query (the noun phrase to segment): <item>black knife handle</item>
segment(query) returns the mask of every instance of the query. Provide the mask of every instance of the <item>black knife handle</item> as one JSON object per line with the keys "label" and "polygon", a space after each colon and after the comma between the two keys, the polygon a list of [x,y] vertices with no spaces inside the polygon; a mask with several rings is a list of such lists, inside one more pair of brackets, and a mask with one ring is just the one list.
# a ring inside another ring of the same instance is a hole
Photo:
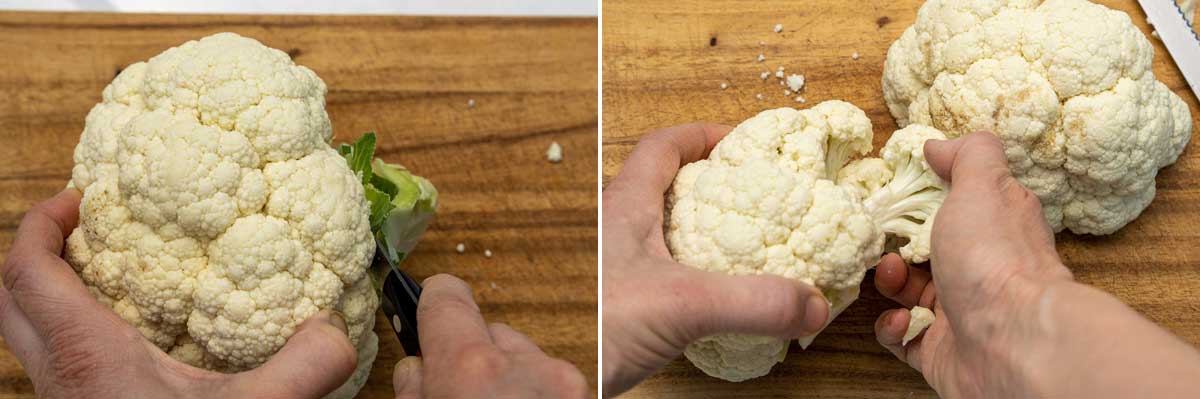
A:
{"label": "black knife handle", "polygon": [[422,290],[420,285],[403,271],[393,270],[387,273],[382,288],[382,292],[384,296],[381,306],[406,354],[410,356],[421,356],[421,351],[416,318],[418,301]]}

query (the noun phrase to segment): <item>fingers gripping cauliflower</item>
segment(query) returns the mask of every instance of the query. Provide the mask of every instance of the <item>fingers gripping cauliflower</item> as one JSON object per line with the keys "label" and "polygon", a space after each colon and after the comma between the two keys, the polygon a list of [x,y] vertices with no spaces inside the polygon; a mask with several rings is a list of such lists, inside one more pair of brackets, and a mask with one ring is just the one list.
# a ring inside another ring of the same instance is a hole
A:
{"label": "fingers gripping cauliflower", "polygon": [[[372,331],[378,298],[365,272],[376,248],[368,221],[369,208],[359,179],[328,143],[333,133],[324,106],[325,85],[311,70],[294,64],[285,53],[231,33],[222,33],[184,44],[124,69],[103,92],[103,100],[90,111],[77,149],[71,184],[83,192],[79,227],[68,237],[66,257],[95,296],[170,355],[193,365],[224,371],[246,370],[262,364],[283,345],[304,319],[324,308],[336,309],[346,316],[350,338],[360,352],[359,376],[364,375],[375,355],[377,339]],[[356,393],[364,379],[354,377],[341,392]]]}
{"label": "fingers gripping cauliflower", "polygon": [[[913,204],[903,201],[910,187],[935,184],[906,168],[910,161],[922,166],[923,156],[913,161],[909,145],[921,143],[932,135],[899,133],[890,158],[846,162],[870,151],[872,134],[870,121],[860,109],[842,101],[827,101],[807,110],[784,108],[765,111],[739,125],[714,148],[709,158],[681,167],[667,199],[666,242],[676,261],[698,268],[736,275],[773,274],[800,280],[820,288],[831,301],[830,320],[855,300],[866,270],[873,266],[884,249],[885,231],[874,214],[906,218],[936,209],[940,196],[927,199],[937,204]],[[685,355],[707,374],[737,382],[763,375],[786,354],[788,340],[731,333],[702,338],[685,349]],[[886,227],[917,237],[923,232],[894,221]],[[864,198],[876,198],[881,210],[875,211],[864,205]],[[800,340],[804,347],[816,336]],[[906,178],[892,180],[892,174]]]}
{"label": "fingers gripping cauliflower", "polygon": [[1154,49],[1126,14],[1083,0],[976,0],[962,1],[930,0],[922,6],[915,21],[889,49],[882,81],[885,98],[891,112],[901,126],[925,123],[955,137],[983,129],[995,132],[1004,143],[1010,167],[1020,182],[1038,195],[1047,221],[1057,232],[1065,228],[1080,234],[1110,234],[1136,218],[1154,197],[1157,170],[1174,163],[1191,136],[1192,118],[1185,103],[1156,79],[1150,67]]}

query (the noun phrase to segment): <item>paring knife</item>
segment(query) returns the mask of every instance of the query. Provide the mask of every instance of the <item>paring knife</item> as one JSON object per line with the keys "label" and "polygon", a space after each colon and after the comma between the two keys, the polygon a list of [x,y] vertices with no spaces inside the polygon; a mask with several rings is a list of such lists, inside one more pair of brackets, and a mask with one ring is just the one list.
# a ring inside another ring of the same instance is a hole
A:
{"label": "paring knife", "polygon": [[410,356],[421,356],[421,351],[416,318],[417,307],[422,289],[420,285],[410,276],[393,265],[381,254],[377,253],[373,262],[385,262],[389,270],[384,279],[382,286],[382,296],[381,307],[406,354]]}

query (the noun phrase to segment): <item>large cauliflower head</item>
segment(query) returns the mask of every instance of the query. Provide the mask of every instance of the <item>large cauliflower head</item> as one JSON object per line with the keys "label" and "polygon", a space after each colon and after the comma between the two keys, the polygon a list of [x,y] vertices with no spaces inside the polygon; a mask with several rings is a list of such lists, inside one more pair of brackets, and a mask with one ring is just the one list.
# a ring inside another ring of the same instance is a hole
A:
{"label": "large cauliflower head", "polygon": [[225,371],[245,370],[262,364],[284,344],[301,322],[321,309],[336,309],[346,316],[351,341],[365,353],[374,354],[373,322],[378,299],[365,273],[376,247],[368,221],[369,208],[359,179],[330,145],[331,126],[324,108],[325,85],[311,70],[294,64],[285,53],[229,32],[186,43],[124,69],[103,92],[103,100],[90,111],[76,152],[71,184],[83,192],[79,227],[68,237],[66,257],[93,294],[165,351],[190,364]]}
{"label": "large cauliflower head", "polygon": [[[806,110],[784,108],[765,111],[739,125],[715,147],[708,159],[686,165],[679,171],[667,200],[666,243],[676,261],[702,269],[737,275],[774,274],[796,279],[819,287],[834,301],[831,316],[855,299],[846,297],[845,292],[856,292],[865,272],[876,262],[883,248],[884,235],[856,195],[833,181],[851,155],[862,155],[870,150],[872,133],[870,122],[863,111],[846,102],[828,101]],[[737,381],[764,375],[786,352],[787,339],[728,334],[710,337],[690,345],[685,353],[697,366],[712,376]]]}
{"label": "large cauliflower head", "polygon": [[1126,14],[1083,0],[929,0],[920,8],[916,20],[888,50],[882,84],[888,107],[900,125],[919,124],[934,126],[952,138],[980,130],[991,130],[1002,139],[1013,175],[1040,198],[1047,222],[1057,231],[1066,228],[1081,234],[1110,234],[1136,218],[1154,197],[1157,170],[1174,162],[1190,138],[1193,120],[1185,103],[1156,79],[1150,67],[1154,49]]}

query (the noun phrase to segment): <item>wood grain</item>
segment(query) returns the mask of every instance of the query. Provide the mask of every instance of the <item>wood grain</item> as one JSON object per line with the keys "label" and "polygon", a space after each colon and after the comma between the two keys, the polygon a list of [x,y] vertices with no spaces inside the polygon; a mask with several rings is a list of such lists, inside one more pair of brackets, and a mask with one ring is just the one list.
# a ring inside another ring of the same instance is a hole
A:
{"label": "wood grain", "polygon": [[[548,353],[576,364],[595,388],[597,353],[597,23],[595,19],[278,16],[132,15],[49,13],[0,13],[0,83],[0,259],[7,251],[20,218],[31,205],[60,191],[70,176],[72,153],[88,111],[120,68],[192,39],[223,31],[233,31],[289,53],[297,62],[314,70],[328,84],[327,108],[339,143],[371,129],[380,133],[380,155],[390,162],[400,162],[436,183],[441,195],[438,217],[405,267],[418,279],[437,273],[452,273],[470,282],[486,319],[507,323],[528,335]],[[362,397],[391,398],[391,369],[402,353],[383,319],[379,319],[380,355]],[[32,386],[8,350],[0,352],[0,397],[32,397]],[[564,162],[551,165],[545,159],[545,150],[554,140],[564,145]],[[465,242],[467,254],[456,254],[454,246]],[[495,256],[485,259],[482,250],[490,249]],[[469,98],[478,104],[468,109]]]}
{"label": "wood grain", "polygon": [[[695,120],[733,125],[767,108],[806,106],[828,99],[843,99],[863,108],[876,128],[875,147],[880,147],[897,126],[887,110],[879,84],[887,48],[912,23],[922,0],[847,2],[805,0],[747,2],[734,0],[656,2],[647,0],[605,0],[603,17],[603,178],[606,184],[619,170],[642,133]],[[1162,171],[1158,177],[1158,196],[1140,218],[1109,237],[1058,236],[1058,251],[1079,280],[1113,293],[1145,315],[1193,344],[1200,344],[1200,149],[1194,140],[1176,164]],[[874,341],[873,322],[883,310],[898,307],[865,283],[862,297],[804,352],[794,346],[785,363],[778,365],[770,375],[737,385],[706,377],[685,360],[677,360],[629,393],[628,397],[814,397],[814,398],[932,397],[935,396],[918,373],[896,360]],[[1184,98],[1195,116],[1200,108],[1165,49],[1156,39],[1154,70],[1159,79]],[[799,104],[784,95],[773,77],[765,83],[758,76],[779,66],[807,77],[806,105]],[[1144,14],[1134,1],[1099,1],[1107,6],[1128,12],[1138,27],[1149,34]],[[784,25],[783,33],[772,33],[776,23]],[[754,60],[760,53],[766,56],[765,63]]]}

